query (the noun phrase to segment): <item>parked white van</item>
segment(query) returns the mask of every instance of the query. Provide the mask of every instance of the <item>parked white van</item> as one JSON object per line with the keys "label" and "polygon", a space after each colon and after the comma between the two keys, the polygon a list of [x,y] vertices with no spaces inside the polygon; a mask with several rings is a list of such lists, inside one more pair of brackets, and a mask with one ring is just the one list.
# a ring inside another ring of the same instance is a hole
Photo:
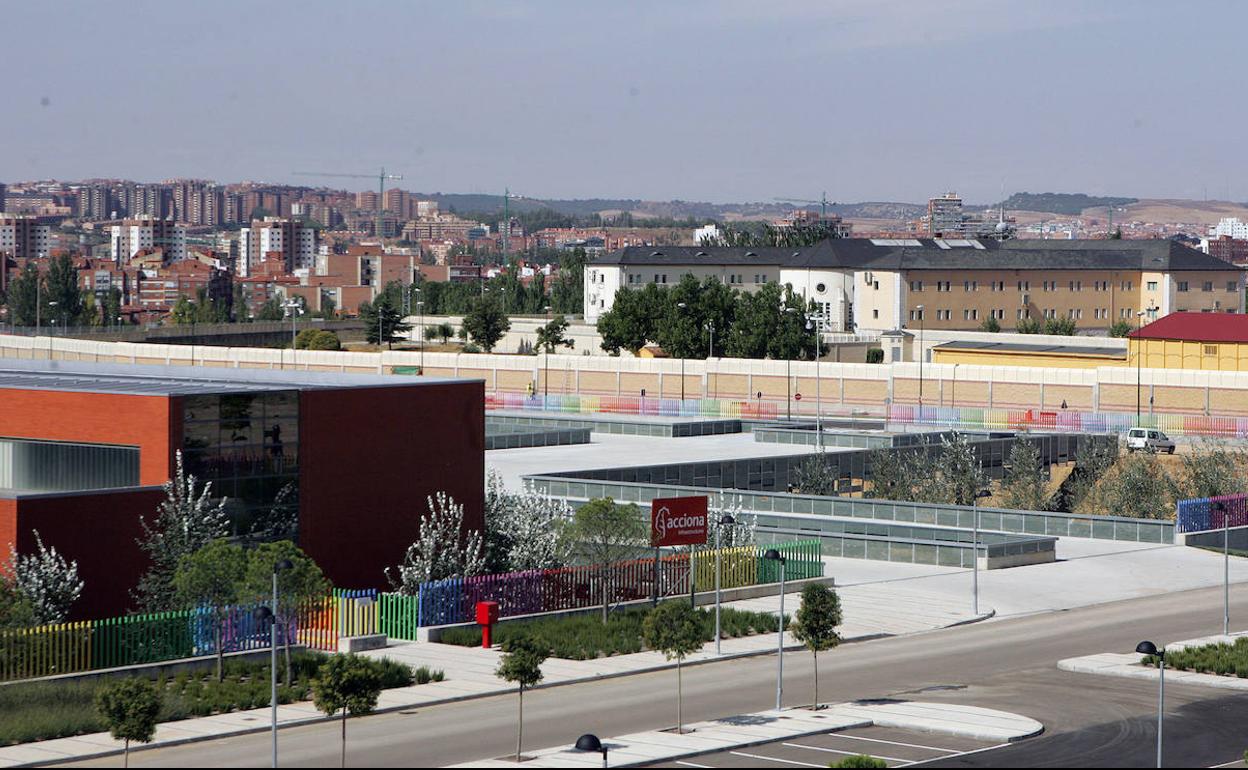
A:
{"label": "parked white van", "polygon": [[1169,438],[1165,433],[1154,429],[1134,428],[1129,430],[1126,439],[1127,448],[1129,452],[1141,451],[1152,452],[1165,452],[1169,454],[1174,454],[1176,446],[1174,441]]}

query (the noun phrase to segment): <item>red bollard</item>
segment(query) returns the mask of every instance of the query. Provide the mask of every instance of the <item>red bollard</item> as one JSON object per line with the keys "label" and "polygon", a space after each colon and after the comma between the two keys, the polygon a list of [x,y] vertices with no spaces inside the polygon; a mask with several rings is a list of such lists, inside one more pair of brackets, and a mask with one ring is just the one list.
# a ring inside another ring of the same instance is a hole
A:
{"label": "red bollard", "polygon": [[491,635],[492,625],[497,622],[499,614],[498,602],[486,601],[481,601],[476,604],[476,621],[482,628],[482,647],[487,650],[492,646]]}

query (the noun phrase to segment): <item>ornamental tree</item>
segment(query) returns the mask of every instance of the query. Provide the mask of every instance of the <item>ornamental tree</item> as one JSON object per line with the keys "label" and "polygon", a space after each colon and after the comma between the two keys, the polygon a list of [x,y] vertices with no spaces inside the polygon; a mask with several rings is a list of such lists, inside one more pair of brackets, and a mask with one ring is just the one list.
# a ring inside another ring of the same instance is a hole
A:
{"label": "ornamental tree", "polygon": [[835,591],[822,584],[813,583],[804,587],[801,597],[801,604],[789,626],[789,631],[812,652],[814,667],[814,676],[813,680],[814,694],[813,707],[816,711],[820,708],[818,694],[818,652],[834,648],[840,643],[840,637],[836,630],[843,620],[839,598]]}
{"label": "ornamental tree", "polygon": [[161,694],[151,680],[137,676],[113,681],[101,688],[96,695],[96,709],[105,721],[113,738],[124,741],[124,766],[128,767],[130,741],[148,743],[153,740],[161,704]]}
{"label": "ornamental tree", "polygon": [[681,664],[684,658],[701,649],[705,641],[703,625],[697,611],[684,601],[669,601],[661,604],[649,612],[643,622],[643,638],[649,648],[662,652],[668,660],[677,660],[677,734],[683,733],[682,672]]}
{"label": "ornamental tree", "polygon": [[321,666],[311,683],[314,703],[317,709],[328,716],[341,714],[341,766],[345,768],[347,717],[371,713],[375,709],[382,687],[382,676],[379,664],[369,659],[352,654],[335,654]]}
{"label": "ornamental tree", "polygon": [[541,666],[549,656],[550,650],[540,645],[537,641],[527,637],[517,637],[504,645],[504,654],[496,671],[496,677],[518,685],[518,704],[519,708],[517,728],[516,763],[521,761],[523,727],[523,695],[526,687],[531,688],[540,682],[543,677]]}

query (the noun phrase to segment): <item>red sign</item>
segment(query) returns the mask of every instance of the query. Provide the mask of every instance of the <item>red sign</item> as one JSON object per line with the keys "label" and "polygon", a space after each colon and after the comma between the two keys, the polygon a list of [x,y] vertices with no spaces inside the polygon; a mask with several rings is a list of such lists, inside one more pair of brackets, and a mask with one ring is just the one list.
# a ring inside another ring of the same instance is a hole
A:
{"label": "red sign", "polygon": [[800,401],[802,397],[800,393],[801,392],[794,394],[794,399],[798,401]]}
{"label": "red sign", "polygon": [[703,544],[707,543],[708,531],[708,499],[705,495],[695,497],[661,498],[652,500],[651,533],[651,545],[656,547]]}

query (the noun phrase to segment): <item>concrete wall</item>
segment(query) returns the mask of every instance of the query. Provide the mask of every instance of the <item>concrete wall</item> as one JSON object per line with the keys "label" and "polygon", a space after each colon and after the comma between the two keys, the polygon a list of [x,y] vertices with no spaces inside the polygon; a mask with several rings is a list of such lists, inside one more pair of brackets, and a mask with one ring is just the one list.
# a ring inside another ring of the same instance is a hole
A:
{"label": "concrete wall", "polygon": [[[824,413],[882,412],[886,403],[917,404],[921,371],[924,405],[1008,409],[1059,409],[1063,399],[1071,410],[1134,411],[1137,397],[1137,368],[1055,369],[1042,368],[903,363],[884,365],[771,361],[767,360],[713,359],[683,361],[685,393],[688,398],[757,399],[777,405],[781,414],[811,415],[820,402]],[[396,367],[423,367],[427,375],[483,378],[487,393],[525,393],[530,382],[538,382],[538,393],[636,397],[644,387],[648,397],[673,399],[681,396],[681,360],[568,355],[532,356],[391,351],[367,353],[183,346],[0,335],[0,357],[184,365],[371,373],[390,372]],[[1139,370],[1142,410],[1191,415],[1248,416],[1248,372],[1165,369]]]}

